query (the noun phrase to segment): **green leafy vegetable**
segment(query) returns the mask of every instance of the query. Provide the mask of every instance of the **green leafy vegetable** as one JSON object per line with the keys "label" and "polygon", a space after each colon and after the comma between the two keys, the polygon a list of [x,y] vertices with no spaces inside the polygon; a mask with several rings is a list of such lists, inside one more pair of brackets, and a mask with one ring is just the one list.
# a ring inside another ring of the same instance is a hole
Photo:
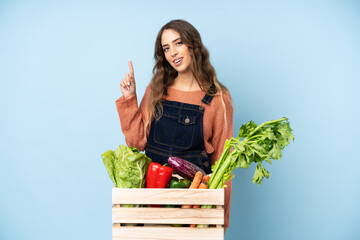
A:
{"label": "green leafy vegetable", "polygon": [[139,150],[133,147],[128,147],[121,145],[114,151],[109,150],[102,154],[101,156],[105,166],[108,172],[109,176],[114,183],[116,188],[141,188],[145,187],[145,183],[147,170],[150,163],[151,159],[144,154],[139,152]]}
{"label": "green leafy vegetable", "polygon": [[253,121],[241,126],[239,133],[237,137],[226,140],[222,154],[217,162],[212,167],[213,172],[209,181],[209,189],[213,189],[225,187],[225,182],[231,179],[233,170],[239,167],[248,168],[253,161],[257,164],[253,179],[253,183],[260,185],[264,177],[269,178],[270,174],[264,167],[262,163],[264,160],[271,164],[274,159],[279,161],[282,156],[282,151],[294,138],[288,119],[284,117],[283,118],[266,122],[258,126]]}

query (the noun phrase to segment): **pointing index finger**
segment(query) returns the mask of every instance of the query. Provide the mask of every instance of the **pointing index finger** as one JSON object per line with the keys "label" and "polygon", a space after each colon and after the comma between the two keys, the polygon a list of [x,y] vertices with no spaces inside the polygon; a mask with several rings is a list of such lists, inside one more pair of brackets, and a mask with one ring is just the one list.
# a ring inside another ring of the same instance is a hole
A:
{"label": "pointing index finger", "polygon": [[131,60],[129,60],[129,69],[131,77],[134,77],[134,71],[133,66]]}

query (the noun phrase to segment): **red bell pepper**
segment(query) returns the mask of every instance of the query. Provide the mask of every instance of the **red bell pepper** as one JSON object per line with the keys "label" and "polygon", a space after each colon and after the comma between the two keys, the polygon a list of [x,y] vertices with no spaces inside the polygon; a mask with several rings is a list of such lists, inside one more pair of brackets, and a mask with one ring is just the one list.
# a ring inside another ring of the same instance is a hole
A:
{"label": "red bell pepper", "polygon": [[149,165],[146,180],[146,188],[165,188],[169,182],[172,176],[173,172],[173,168],[167,166],[163,166],[159,163],[151,162]]}

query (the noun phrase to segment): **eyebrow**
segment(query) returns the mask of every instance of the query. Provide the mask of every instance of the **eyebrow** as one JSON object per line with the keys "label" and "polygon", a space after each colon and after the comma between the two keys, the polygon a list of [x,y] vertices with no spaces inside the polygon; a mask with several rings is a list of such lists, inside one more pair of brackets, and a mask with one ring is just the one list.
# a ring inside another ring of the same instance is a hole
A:
{"label": "eyebrow", "polygon": [[[175,41],[180,40],[180,38],[178,38],[172,41],[173,42],[177,42]],[[168,44],[164,44],[164,45],[161,46],[163,47],[168,46]]]}

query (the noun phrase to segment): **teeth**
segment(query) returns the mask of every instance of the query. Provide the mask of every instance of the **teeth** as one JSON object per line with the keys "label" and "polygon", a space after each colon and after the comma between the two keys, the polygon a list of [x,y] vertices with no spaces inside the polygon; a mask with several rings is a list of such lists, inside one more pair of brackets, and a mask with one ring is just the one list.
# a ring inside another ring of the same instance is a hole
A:
{"label": "teeth", "polygon": [[181,59],[179,59],[177,60],[173,61],[176,63],[180,62]]}

